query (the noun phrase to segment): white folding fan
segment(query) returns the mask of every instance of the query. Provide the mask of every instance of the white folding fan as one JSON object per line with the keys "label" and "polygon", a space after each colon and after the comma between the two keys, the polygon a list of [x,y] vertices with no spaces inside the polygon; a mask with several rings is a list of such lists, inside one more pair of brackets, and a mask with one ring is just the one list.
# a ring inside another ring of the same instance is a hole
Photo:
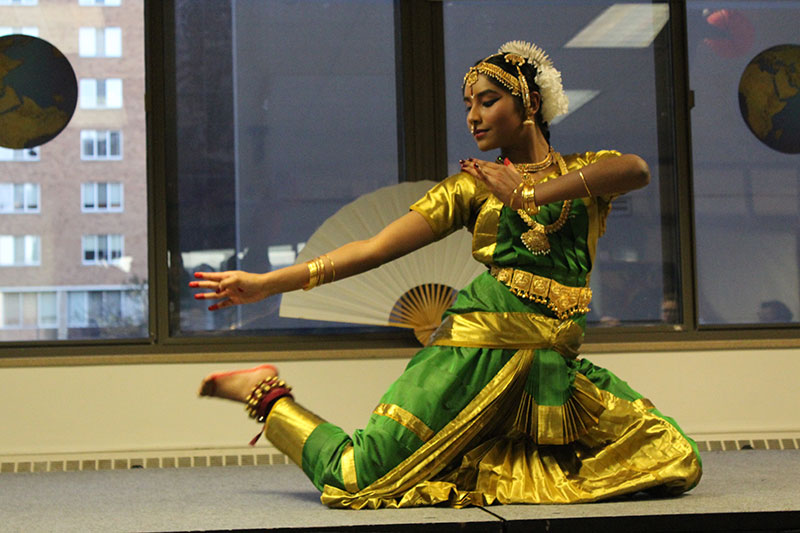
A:
{"label": "white folding fan", "polygon": [[[445,238],[368,272],[318,287],[310,291],[294,291],[283,295],[279,315],[286,317],[375,325],[389,325],[414,329],[418,339],[424,344],[440,322],[442,312],[451,305],[457,292],[486,268],[471,258],[471,235],[464,228]],[[298,264],[328,252],[350,241],[366,239],[374,235],[390,222],[407,213],[410,205],[422,197],[436,183],[432,181],[402,182],[361,196],[343,207],[323,223],[309,239],[297,258]]]}

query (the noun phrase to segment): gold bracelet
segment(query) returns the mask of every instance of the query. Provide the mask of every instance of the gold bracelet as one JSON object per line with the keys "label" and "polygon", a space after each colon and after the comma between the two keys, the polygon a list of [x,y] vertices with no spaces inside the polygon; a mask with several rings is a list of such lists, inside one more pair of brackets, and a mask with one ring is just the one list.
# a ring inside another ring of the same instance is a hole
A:
{"label": "gold bracelet", "polygon": [[307,283],[303,288],[303,290],[309,290],[313,288],[318,285],[319,279],[319,271],[318,266],[315,259],[314,260],[308,261],[306,263],[309,273],[309,279]]}
{"label": "gold bracelet", "polygon": [[524,189],[524,188],[526,184],[525,180],[523,179],[513,190],[510,196],[509,206],[513,209],[513,205],[515,196],[520,195],[520,202],[522,202],[522,200],[520,188]]}
{"label": "gold bracelet", "polygon": [[535,189],[534,185],[530,185],[523,188],[521,195],[522,199],[522,208],[526,213],[530,215],[534,215],[538,214],[539,210],[539,206],[535,203]]}
{"label": "gold bracelet", "polygon": [[322,258],[318,256],[315,260],[319,274],[319,280],[317,285],[321,285],[325,283],[325,266]]}
{"label": "gold bracelet", "polygon": [[587,183],[586,179],[582,171],[583,170],[579,170],[579,176],[582,181],[585,188],[587,192],[589,198],[593,197],[593,195],[590,190]]}
{"label": "gold bracelet", "polygon": [[333,260],[326,254],[325,255],[321,256],[325,258],[329,261],[331,269],[331,277],[330,281],[331,283],[335,281],[335,268]]}

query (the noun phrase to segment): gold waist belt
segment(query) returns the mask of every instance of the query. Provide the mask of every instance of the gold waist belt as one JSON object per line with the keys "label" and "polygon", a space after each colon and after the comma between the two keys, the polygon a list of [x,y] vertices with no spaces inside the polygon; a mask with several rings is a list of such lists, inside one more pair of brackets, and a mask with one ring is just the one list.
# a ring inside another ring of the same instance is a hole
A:
{"label": "gold waist belt", "polygon": [[573,287],[564,285],[552,279],[536,275],[526,271],[512,268],[503,268],[491,265],[491,274],[500,282],[508,286],[512,293],[535,302],[546,305],[550,309],[561,319],[566,319],[576,314],[589,312],[588,306],[591,301],[592,293],[590,287]]}

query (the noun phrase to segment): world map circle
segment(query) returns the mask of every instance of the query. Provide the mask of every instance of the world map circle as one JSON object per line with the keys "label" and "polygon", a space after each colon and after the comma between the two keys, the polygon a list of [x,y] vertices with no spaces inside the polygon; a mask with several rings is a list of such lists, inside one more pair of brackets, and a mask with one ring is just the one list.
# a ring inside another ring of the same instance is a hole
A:
{"label": "world map circle", "polygon": [[68,60],[57,48],[43,39],[25,35],[15,34],[0,37],[0,146],[13,149],[24,149],[36,147],[53,139],[67,126],[75,110],[78,96],[78,88],[76,76]]}
{"label": "world map circle", "polygon": [[788,154],[800,154],[800,44],[784,44],[769,48],[759,53],[751,60],[742,73],[738,90],[740,111],[744,120],[752,133],[763,143],[774,150]]}

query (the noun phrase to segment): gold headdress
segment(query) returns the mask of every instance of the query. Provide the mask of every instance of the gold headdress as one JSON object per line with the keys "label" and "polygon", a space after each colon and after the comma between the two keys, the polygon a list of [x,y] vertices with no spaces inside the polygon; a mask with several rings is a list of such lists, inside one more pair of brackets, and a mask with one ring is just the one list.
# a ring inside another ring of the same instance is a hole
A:
{"label": "gold headdress", "polygon": [[[531,108],[529,87],[520,67],[527,62],[535,67],[537,71],[535,81],[538,86],[542,101],[541,107],[543,120],[548,123],[557,116],[566,113],[568,109],[568,100],[562,86],[560,72],[555,69],[551,61],[545,52],[534,44],[521,41],[511,41],[501,46],[497,53],[487,57],[469,69],[464,78],[464,86],[470,86],[476,83],[479,74],[483,74],[495,80],[508,89],[512,95],[522,97],[526,115],[529,116]],[[503,56],[506,62],[516,66],[517,76],[507,72],[500,67],[487,61],[496,56]]]}

